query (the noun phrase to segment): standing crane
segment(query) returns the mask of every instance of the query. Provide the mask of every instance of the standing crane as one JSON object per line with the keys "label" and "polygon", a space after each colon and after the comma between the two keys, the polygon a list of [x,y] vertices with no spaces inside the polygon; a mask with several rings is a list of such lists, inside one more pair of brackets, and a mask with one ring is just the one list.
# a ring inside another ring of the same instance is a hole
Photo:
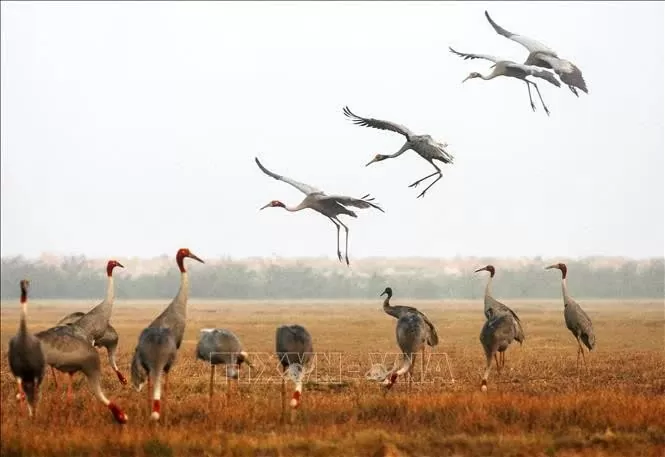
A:
{"label": "standing crane", "polygon": [[[383,304],[383,308],[384,312],[398,319],[406,313],[411,312],[419,314],[422,317],[428,328],[427,335],[427,345],[431,347],[438,345],[438,334],[435,326],[427,317],[424,313],[413,307],[407,306],[391,306],[390,301],[393,295],[393,290],[388,286],[380,296],[386,295]],[[422,347],[421,370],[421,381],[424,381],[425,346]]]}
{"label": "standing crane", "polygon": [[567,286],[567,266],[563,263],[556,263],[545,268],[548,269],[559,269],[562,274],[562,289],[564,305],[564,317],[566,325],[576,339],[578,344],[577,359],[577,369],[579,369],[579,359],[581,353],[586,368],[586,360],[582,343],[591,351],[595,346],[595,337],[591,320],[579,304],[570,297]]}
{"label": "standing crane", "polygon": [[431,164],[435,168],[435,172],[416,181],[407,187],[415,188],[423,181],[434,176],[438,177],[432,182],[419,194],[417,198],[423,197],[427,191],[439,180],[442,178],[442,170],[434,163],[434,159],[440,161],[446,164],[453,164],[454,157],[445,150],[449,143],[440,143],[436,141],[429,135],[416,135],[407,128],[399,124],[388,121],[371,118],[364,118],[356,115],[346,106],[343,110],[344,114],[349,118],[357,125],[396,132],[406,137],[406,141],[402,147],[396,152],[390,155],[377,154],[366,166],[383,160],[397,157],[410,149],[414,151],[420,156]]}
{"label": "standing crane", "polygon": [[[86,313],[77,312],[66,316],[57,323],[57,325],[72,325],[77,327],[83,331],[91,342],[96,347],[106,347],[109,361],[119,380],[123,385],[127,385],[127,380],[118,367],[115,358],[118,342],[118,336],[116,330],[109,324],[114,303],[114,285],[112,273],[115,267],[125,268],[122,264],[115,260],[109,260],[106,267],[107,281],[107,286],[106,295],[102,302]],[[55,380],[55,372],[52,371]]]}
{"label": "standing crane", "polygon": [[301,325],[293,324],[295,325],[282,325],[276,328],[276,355],[279,360],[282,371],[281,404],[282,417],[284,417],[285,409],[286,387],[286,376],[294,381],[295,387],[290,404],[292,411],[296,410],[300,405],[303,385],[303,379],[306,373],[305,368],[309,363],[313,355],[313,346],[311,334]]}
{"label": "standing crane", "polygon": [[[393,386],[399,376],[412,371],[416,356],[419,351],[423,351],[429,334],[429,328],[421,314],[416,312],[408,312],[403,314],[398,318],[396,326],[396,339],[399,347],[402,352],[401,363],[399,367],[393,367],[393,369],[386,373],[386,378],[383,382],[387,392]],[[407,386],[411,387],[411,378]]]}
{"label": "standing crane", "polygon": [[586,83],[579,68],[569,61],[559,57],[556,52],[538,41],[527,37],[512,33],[501,27],[492,20],[487,11],[484,12],[487,19],[497,33],[523,46],[530,52],[524,64],[536,66],[553,70],[578,98],[577,88],[588,94]]}
{"label": "standing crane", "polygon": [[499,76],[512,77],[524,81],[527,85],[530,102],[533,112],[536,108],[532,98],[530,85],[533,85],[538,95],[545,112],[549,117],[550,113],[542,98],[537,84],[526,77],[531,76],[543,79],[555,86],[560,88],[561,84],[555,75],[546,70],[543,70],[535,66],[531,66],[517,63],[509,60],[502,60],[490,55],[461,53],[449,46],[449,50],[454,54],[462,57],[466,60],[471,59],[483,59],[494,62],[493,70],[490,74],[486,76],[476,72],[471,73],[461,82],[464,83],[467,79],[480,78],[487,81]]}
{"label": "standing crane", "polygon": [[[485,290],[484,303],[484,313],[487,320],[500,312],[509,314],[513,319],[516,327],[515,332],[515,340],[522,344],[525,339],[524,332],[519,318],[514,311],[504,304],[493,298],[490,293],[491,286],[495,273],[495,269],[493,265],[488,265],[486,266],[475,270],[475,272],[488,271],[490,274]],[[501,369],[505,364],[505,352],[500,352]],[[497,370],[499,367],[499,361],[497,361]]]}
{"label": "standing crane", "polygon": [[180,248],[176,254],[176,262],[181,273],[180,286],[178,293],[164,311],[140,334],[138,343],[135,349],[132,361],[132,384],[137,391],[141,390],[145,382],[145,373],[148,374],[148,383],[153,383],[152,392],[148,389],[148,394],[152,393],[152,409],[151,418],[159,421],[160,413],[161,385],[161,373],[164,372],[164,390],[166,391],[168,380],[168,372],[183,339],[186,324],[187,304],[189,288],[189,279],[184,264],[184,258],[191,258],[199,262],[205,263],[187,248]]}
{"label": "standing crane", "polygon": [[[215,369],[217,364],[221,364],[225,366],[227,379],[238,379],[240,366],[244,362],[251,366],[247,353],[243,348],[239,339],[231,330],[212,328],[210,329],[200,329],[200,338],[195,350],[196,358],[205,362],[210,363],[211,369],[209,391],[209,396],[212,400],[214,385]],[[227,388],[227,400],[231,390]]]}
{"label": "standing crane", "polygon": [[[106,397],[101,388],[101,364],[98,352],[90,343],[85,334],[78,332],[75,326],[64,325],[51,328],[38,333],[34,336],[40,339],[44,352],[46,363],[58,370],[69,374],[71,379],[74,373],[82,372],[87,379],[89,387],[95,397],[108,407],[117,423],[123,424],[127,422],[127,416],[117,405]],[[69,387],[71,388],[71,381]]]}
{"label": "standing crane", "polygon": [[501,369],[496,353],[503,354],[507,349],[516,337],[517,327],[511,314],[494,308],[489,308],[488,313],[489,316],[482,327],[479,339],[483,347],[486,357],[486,368],[482,378],[481,387],[481,391],[487,392],[487,381],[491,368],[492,356],[496,360],[498,374]]}
{"label": "standing crane", "polygon": [[272,172],[266,169],[256,157],[255,161],[260,169],[269,176],[275,179],[289,184],[306,194],[305,198],[301,203],[294,207],[286,205],[280,201],[274,200],[263,206],[260,210],[270,207],[280,207],[285,209],[290,212],[296,212],[308,208],[318,212],[322,214],[332,221],[337,230],[337,253],[340,263],[342,259],[339,240],[340,224],[346,231],[345,258],[347,265],[349,265],[348,251],[349,229],[338,217],[340,215],[347,215],[356,218],[357,214],[353,211],[347,208],[347,206],[364,209],[372,207],[384,212],[382,208],[376,204],[371,203],[375,198],[368,198],[369,194],[362,197],[360,199],[341,195],[328,195],[318,189]]}
{"label": "standing crane", "polygon": [[18,389],[17,398],[21,401],[27,397],[28,413],[31,418],[35,412],[39,398],[39,390],[44,375],[46,363],[44,354],[40,340],[29,332],[27,326],[27,313],[29,281],[24,279],[20,281],[20,299],[21,309],[19,329],[16,335],[10,339],[9,344],[8,358],[10,369],[16,380]]}

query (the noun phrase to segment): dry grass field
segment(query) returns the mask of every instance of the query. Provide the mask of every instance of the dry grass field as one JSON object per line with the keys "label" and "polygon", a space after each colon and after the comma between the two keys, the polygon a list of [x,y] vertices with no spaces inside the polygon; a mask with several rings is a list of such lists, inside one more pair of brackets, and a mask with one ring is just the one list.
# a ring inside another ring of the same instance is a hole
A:
{"label": "dry grass field", "polygon": [[[482,301],[415,301],[397,298],[393,304],[410,304],[424,310],[438,327],[440,340],[426,366],[425,383],[415,382],[410,392],[402,378],[384,398],[379,384],[364,379],[364,373],[386,353],[396,353],[395,320],[382,312],[380,299],[370,302],[309,301],[275,302],[190,300],[187,332],[171,375],[161,424],[150,423],[146,393],[119,384],[102,351],[105,393],[125,410],[130,420],[124,427],[114,423],[108,410],[94,399],[79,373],[75,378],[75,398],[66,406],[64,374],[56,391],[49,371],[45,379],[38,414],[33,422],[20,412],[6,355],[8,339],[17,331],[18,304],[2,303],[1,426],[1,455],[8,456],[286,456],[661,456],[665,455],[665,409],[664,310],[662,301],[579,301],[594,321],[598,349],[590,354],[588,370],[576,370],[576,343],[564,325],[562,301],[506,301],[523,319],[527,338],[522,348],[515,342],[507,352],[506,368],[499,377],[493,367],[487,394],[478,389],[485,359],[478,338],[483,321]],[[305,386],[302,406],[295,417],[280,421],[280,389],[273,352],[275,326],[285,323],[301,323],[313,334],[317,366]],[[209,366],[193,358],[200,327],[225,327],[237,333],[256,364],[252,370],[244,368],[240,384],[228,386],[218,370],[215,398],[208,404]],[[139,333],[169,300],[136,303],[117,302],[112,322],[120,334],[119,365],[128,377],[130,358]],[[34,331],[47,328],[68,312],[88,309],[96,301],[66,302],[32,300],[29,327]],[[420,362],[413,371],[417,382],[420,378]]]}

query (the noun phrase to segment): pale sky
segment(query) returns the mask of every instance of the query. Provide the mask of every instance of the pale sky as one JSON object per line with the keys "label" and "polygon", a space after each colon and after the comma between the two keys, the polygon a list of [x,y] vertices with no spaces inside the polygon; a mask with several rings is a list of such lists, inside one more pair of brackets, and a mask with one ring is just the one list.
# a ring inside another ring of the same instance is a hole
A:
{"label": "pale sky", "polygon": [[[370,192],[387,212],[357,209],[358,219],[341,217],[350,228],[350,257],[383,256],[662,256],[664,251],[663,2],[482,3],[206,2],[78,3],[2,2],[2,133],[1,255],[36,256],[43,252],[94,257],[157,256],[186,246],[199,256],[335,256],[335,228],[324,216],[308,210],[293,214],[277,208],[257,211],[273,198],[295,206],[305,195],[264,175],[253,162],[256,155],[271,170],[333,193],[359,197]],[[462,52],[491,54],[521,62],[528,54],[520,45],[496,34],[484,17],[485,8],[506,29],[541,41],[581,68],[590,92],[577,98],[567,89],[536,80],[552,114],[531,110],[524,82],[509,78],[460,82],[471,72],[490,73],[490,62],[462,60],[448,52],[448,45]],[[375,153],[392,154],[405,142],[397,133],[355,126],[341,113],[345,104],[361,116],[390,120],[449,144],[456,163],[442,166],[445,176],[420,200],[409,184],[433,171],[415,152],[365,167]]]}

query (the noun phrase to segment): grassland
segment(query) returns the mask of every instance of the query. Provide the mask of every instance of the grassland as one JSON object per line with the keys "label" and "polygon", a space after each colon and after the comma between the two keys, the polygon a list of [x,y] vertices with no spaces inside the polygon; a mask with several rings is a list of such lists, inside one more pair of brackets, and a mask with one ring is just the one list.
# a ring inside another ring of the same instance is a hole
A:
{"label": "grassland", "polygon": [[[594,320],[598,349],[590,354],[588,370],[576,371],[576,343],[564,326],[561,301],[507,301],[522,317],[527,335],[525,345],[513,344],[507,354],[505,371],[499,376],[493,369],[486,395],[478,391],[484,360],[478,337],[483,321],[481,301],[419,301],[397,300],[394,304],[411,304],[425,311],[439,328],[440,342],[426,367],[426,383],[414,383],[410,393],[402,379],[385,398],[378,384],[362,377],[381,353],[395,353],[394,319],[382,313],[379,302],[300,301],[288,302],[203,301],[192,299],[189,306],[188,327],[177,363],[171,372],[162,423],[150,424],[146,394],[119,384],[101,350],[105,392],[128,413],[129,423],[122,427],[113,423],[110,413],[92,397],[80,374],[75,379],[75,397],[68,406],[65,401],[65,375],[56,390],[49,372],[44,382],[38,417],[28,421],[14,398],[15,386],[6,359],[7,342],[17,329],[18,309],[15,303],[2,303],[1,426],[1,452],[3,456],[354,456],[665,456],[665,407],[664,310],[662,301],[584,301],[582,305]],[[280,421],[280,383],[269,382],[277,364],[271,357],[276,325],[300,322],[312,332],[316,352],[329,355],[317,358],[317,372],[306,385],[301,409],[292,421]],[[245,369],[241,384],[228,386],[218,375],[214,401],[208,404],[209,366],[193,358],[200,327],[226,327],[237,333],[256,362],[256,374]],[[120,334],[119,365],[127,375],[132,351],[140,330],[164,307],[165,301],[137,303],[117,302],[112,322]],[[30,326],[34,331],[47,328],[68,312],[88,309],[94,302],[34,301],[31,305]],[[441,353],[448,356],[452,377]],[[416,363],[415,378],[419,380],[420,363]]]}

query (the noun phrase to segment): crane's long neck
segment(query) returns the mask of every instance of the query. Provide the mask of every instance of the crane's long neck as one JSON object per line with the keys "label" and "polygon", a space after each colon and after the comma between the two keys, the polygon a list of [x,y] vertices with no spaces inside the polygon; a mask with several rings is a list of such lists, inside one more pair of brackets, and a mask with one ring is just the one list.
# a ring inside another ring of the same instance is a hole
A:
{"label": "crane's long neck", "polygon": [[568,291],[566,275],[565,276],[565,272],[562,278],[562,292],[564,300],[564,304],[566,305],[570,296]]}
{"label": "crane's long neck", "polygon": [[284,209],[290,212],[296,212],[306,208],[308,207],[302,202],[296,206],[292,206],[284,205],[283,207]]}
{"label": "crane's long neck", "polygon": [[114,301],[114,282],[112,274],[108,274],[107,277],[107,286],[106,295],[104,301],[106,303],[110,305],[112,305]]}
{"label": "crane's long neck", "polygon": [[189,282],[188,273],[182,268],[181,275],[180,288],[175,298],[172,306],[182,315],[186,315],[186,309],[188,298],[189,286]]}
{"label": "crane's long neck", "polygon": [[489,298],[491,295],[491,287],[493,279],[493,275],[491,273],[490,275],[487,282],[485,290],[485,298]]}
{"label": "crane's long neck", "polygon": [[383,302],[383,310],[388,314],[397,317],[399,317],[397,312],[396,312],[395,308],[390,305],[390,301],[392,297],[392,293],[387,293],[387,295]]}
{"label": "crane's long neck", "polygon": [[27,327],[27,291],[21,291],[21,296],[20,300],[21,306],[20,322],[19,331],[19,335],[25,336],[28,332]]}
{"label": "crane's long neck", "polygon": [[385,156],[388,158],[394,158],[399,156],[412,147],[411,141],[407,139],[407,141],[398,151],[393,154]]}

